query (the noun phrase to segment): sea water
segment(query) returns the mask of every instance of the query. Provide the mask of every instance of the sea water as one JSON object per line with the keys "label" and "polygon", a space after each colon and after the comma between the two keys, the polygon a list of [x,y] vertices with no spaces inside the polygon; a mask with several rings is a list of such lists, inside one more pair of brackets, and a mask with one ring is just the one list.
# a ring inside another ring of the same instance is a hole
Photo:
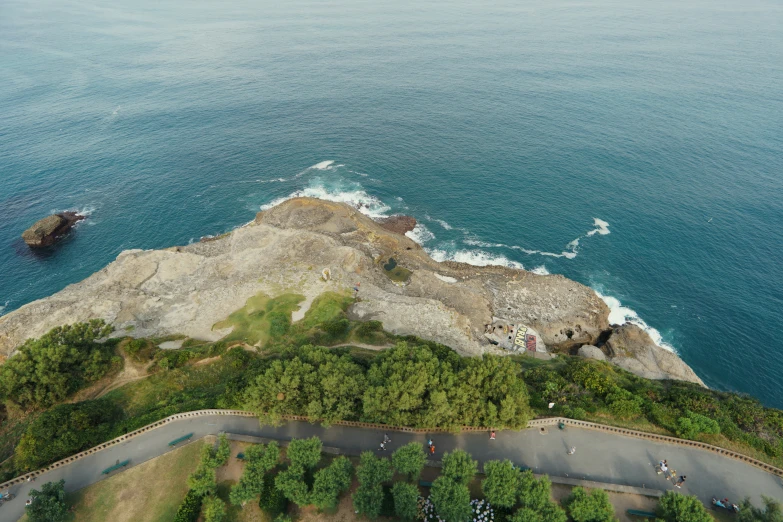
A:
{"label": "sea water", "polygon": [[[258,210],[297,194],[348,202],[373,217],[405,212],[420,222],[411,234],[435,259],[512,266],[544,274],[557,272],[591,286],[611,306],[613,322],[630,320],[647,329],[659,343],[677,351],[711,387],[751,393],[769,405],[783,407],[781,354],[783,273],[783,9],[778,1],[502,0],[498,2],[218,1],[5,0],[0,6],[0,305],[6,313],[91,275],[128,248],[153,249],[192,242],[249,222]],[[60,210],[79,210],[89,217],[58,247],[34,254],[21,242],[20,233],[39,218]]]}

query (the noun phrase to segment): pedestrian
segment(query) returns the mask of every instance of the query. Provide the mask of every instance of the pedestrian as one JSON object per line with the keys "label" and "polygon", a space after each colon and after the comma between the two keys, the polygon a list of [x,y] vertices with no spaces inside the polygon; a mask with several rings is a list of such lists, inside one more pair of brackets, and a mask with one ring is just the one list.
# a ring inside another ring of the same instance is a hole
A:
{"label": "pedestrian", "polygon": [[676,487],[681,488],[681,486],[685,481],[687,477],[685,475],[681,475],[683,476],[680,476],[678,480],[677,479]]}
{"label": "pedestrian", "polygon": [[29,499],[29,497],[26,501],[25,505],[28,506],[32,505],[32,499]]}
{"label": "pedestrian", "polygon": [[433,444],[433,440],[430,438],[428,441],[428,447],[431,448],[432,448]]}
{"label": "pedestrian", "polygon": [[436,445],[432,444],[430,446],[430,454],[434,455],[435,453],[435,446]]}
{"label": "pedestrian", "polygon": [[381,442],[380,447],[380,449],[384,451],[386,450],[385,443],[386,442]]}
{"label": "pedestrian", "polygon": [[392,441],[391,440],[386,433],[385,435],[384,433],[384,443],[388,443]]}
{"label": "pedestrian", "polygon": [[659,462],[660,472],[659,470],[658,474],[664,473],[665,475],[668,471],[668,468],[667,461],[665,460],[663,460]]}
{"label": "pedestrian", "polygon": [[569,449],[568,454],[568,455],[572,455],[575,454],[576,449],[575,446],[573,446]]}
{"label": "pedestrian", "polygon": [[496,433],[493,429],[490,434],[490,440],[495,440],[496,438]]}

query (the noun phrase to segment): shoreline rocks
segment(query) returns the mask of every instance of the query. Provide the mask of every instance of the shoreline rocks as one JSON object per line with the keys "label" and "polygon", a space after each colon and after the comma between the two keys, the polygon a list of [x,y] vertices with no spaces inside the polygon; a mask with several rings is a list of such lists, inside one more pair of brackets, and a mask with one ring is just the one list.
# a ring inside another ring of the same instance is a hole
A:
{"label": "shoreline rocks", "polygon": [[414,230],[417,224],[417,220],[411,216],[399,215],[389,217],[376,219],[376,222],[380,224],[384,228],[392,232],[403,235],[407,232]]}
{"label": "shoreline rocks", "polygon": [[38,221],[22,233],[22,238],[27,245],[32,248],[40,248],[50,246],[67,234],[78,221],[85,219],[85,217],[75,212],[68,211],[51,215]]}

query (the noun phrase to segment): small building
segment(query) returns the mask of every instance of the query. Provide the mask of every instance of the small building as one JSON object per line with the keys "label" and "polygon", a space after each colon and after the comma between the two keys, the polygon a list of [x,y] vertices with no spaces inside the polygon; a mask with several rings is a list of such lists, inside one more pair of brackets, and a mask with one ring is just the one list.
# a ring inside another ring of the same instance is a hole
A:
{"label": "small building", "polygon": [[514,323],[510,321],[493,317],[493,323],[486,325],[484,336],[493,344],[512,352],[525,353],[531,352],[540,353],[547,353],[546,347],[539,335],[534,329],[526,325]]}

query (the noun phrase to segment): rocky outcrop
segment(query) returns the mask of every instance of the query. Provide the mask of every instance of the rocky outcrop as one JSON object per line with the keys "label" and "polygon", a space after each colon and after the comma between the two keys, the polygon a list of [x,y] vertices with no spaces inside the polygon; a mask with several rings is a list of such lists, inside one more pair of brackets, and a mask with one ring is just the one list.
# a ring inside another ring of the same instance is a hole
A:
{"label": "rocky outcrop", "polygon": [[415,229],[417,223],[416,219],[410,216],[396,215],[391,217],[375,219],[381,226],[390,231],[399,234],[404,234]]}
{"label": "rocky outcrop", "polygon": [[585,358],[593,359],[601,361],[605,361],[607,359],[606,356],[601,349],[595,346],[589,345],[582,345],[578,350],[578,355]]}
{"label": "rocky outcrop", "polygon": [[[541,341],[552,349],[567,349],[577,344],[594,344],[609,327],[607,306],[591,289],[559,275],[543,275],[497,266],[478,267],[454,262],[437,263],[405,234],[391,232],[350,206],[308,198],[295,198],[258,214],[254,222],[208,242],[154,251],[126,250],[104,269],[58,293],[0,317],[0,355],[11,354],[26,338],[39,337],[55,326],[99,317],[135,336],[161,336],[175,333],[213,341],[228,333],[212,327],[245,304],[246,299],[261,292],[273,295],[294,291],[311,299],[325,291],[350,291],[359,282],[359,300],[348,310],[353,319],[382,321],[386,329],[399,335],[414,335],[448,345],[461,354],[506,353],[484,338],[485,327],[496,317],[513,324],[524,324],[536,331]],[[391,257],[412,273],[406,284],[396,284],[384,272],[382,264]],[[320,274],[328,267],[328,281]]]}
{"label": "rocky outcrop", "polygon": [[657,345],[646,332],[636,325],[627,323],[627,324],[614,328],[605,346],[609,354],[609,361],[637,375],[651,379],[673,379],[699,383],[703,385],[701,380],[686,363],[673,352]]}
{"label": "rocky outcrop", "polygon": [[50,246],[63,236],[69,232],[73,225],[85,217],[74,212],[64,212],[62,213],[54,214],[40,220],[22,233],[22,238],[28,246],[35,248]]}

